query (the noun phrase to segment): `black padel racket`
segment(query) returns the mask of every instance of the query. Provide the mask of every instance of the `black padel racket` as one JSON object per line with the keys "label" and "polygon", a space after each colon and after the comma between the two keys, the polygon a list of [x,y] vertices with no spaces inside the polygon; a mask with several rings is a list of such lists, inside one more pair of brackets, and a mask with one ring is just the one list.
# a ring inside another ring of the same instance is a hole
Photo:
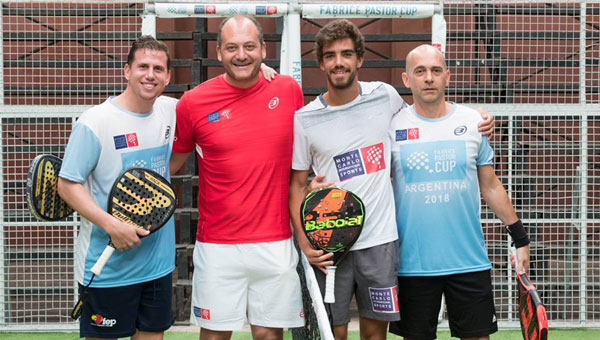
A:
{"label": "black padel racket", "polygon": [[[176,207],[176,201],[175,192],[167,180],[154,171],[143,168],[132,168],[125,171],[115,182],[109,194],[108,203],[108,213],[120,220],[136,227],[149,230],[149,235],[159,230],[172,216]],[[96,275],[100,275],[104,266],[115,250],[114,246],[111,240],[91,270],[93,276],[83,290],[80,298],[70,314],[73,319],[77,319],[81,313],[81,309],[85,301],[87,290]]]}
{"label": "black padel racket", "polygon": [[548,336],[548,322],[546,310],[535,286],[530,280],[527,274],[519,272],[516,249],[513,246],[511,250],[515,260],[516,278],[518,289],[518,304],[520,324],[524,340],[547,340]]}
{"label": "black padel racket", "polygon": [[335,302],[334,292],[336,267],[343,259],[360,235],[365,219],[365,207],[360,198],[351,192],[340,188],[330,187],[310,192],[301,204],[301,216],[304,233],[314,248],[335,254],[332,259],[335,265],[327,267],[324,302],[329,303]]}
{"label": "black padel racket", "polygon": [[58,176],[62,162],[61,159],[53,155],[43,154],[34,158],[29,168],[26,186],[26,198],[29,210],[39,221],[58,221],[72,214],[74,210],[66,204],[60,197],[57,190]]}

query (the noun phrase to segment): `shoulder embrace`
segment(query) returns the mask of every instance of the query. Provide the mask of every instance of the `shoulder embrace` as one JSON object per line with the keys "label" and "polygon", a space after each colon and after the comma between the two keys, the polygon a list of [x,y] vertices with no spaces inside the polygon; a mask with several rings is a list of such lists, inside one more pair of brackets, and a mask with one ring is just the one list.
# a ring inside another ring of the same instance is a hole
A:
{"label": "shoulder embrace", "polygon": [[483,120],[479,111],[475,109],[461,104],[455,103],[457,112],[459,112],[464,115],[465,119],[467,119],[472,120],[478,122]]}

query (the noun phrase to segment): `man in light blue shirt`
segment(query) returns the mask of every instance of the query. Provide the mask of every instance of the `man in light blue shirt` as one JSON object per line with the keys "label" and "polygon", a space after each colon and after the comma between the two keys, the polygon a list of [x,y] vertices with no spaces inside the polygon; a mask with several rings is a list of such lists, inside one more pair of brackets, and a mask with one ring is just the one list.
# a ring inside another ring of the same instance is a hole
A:
{"label": "man in light blue shirt", "polygon": [[437,319],[442,293],[446,299],[452,336],[468,339],[487,339],[497,328],[490,273],[491,265],[486,252],[480,218],[480,194],[507,227],[516,245],[521,268],[527,269],[529,264],[529,240],[504,188],[493,171],[493,152],[487,138],[477,131],[477,125],[482,119],[476,111],[461,105],[446,101],[444,91],[451,77],[441,52],[431,45],[422,45],[408,53],[406,72],[402,75],[405,85],[410,88],[414,99],[414,104],[404,109],[393,117],[390,129],[393,183],[400,248],[398,271],[399,288],[398,292],[401,320],[392,324],[391,331],[408,339],[435,339]]}

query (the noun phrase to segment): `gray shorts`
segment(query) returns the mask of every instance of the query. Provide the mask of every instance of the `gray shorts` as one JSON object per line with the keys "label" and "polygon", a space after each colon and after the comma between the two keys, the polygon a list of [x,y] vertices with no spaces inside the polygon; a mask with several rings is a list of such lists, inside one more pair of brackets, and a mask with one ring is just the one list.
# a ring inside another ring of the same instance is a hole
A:
{"label": "gray shorts", "polygon": [[[385,321],[396,321],[400,319],[397,295],[398,240],[388,243],[364,249],[349,252],[337,267],[335,279],[335,303],[330,304],[330,311],[334,326],[343,325],[350,323],[349,309],[352,297],[355,294],[360,317]],[[320,270],[314,269],[321,292],[325,290],[325,276]],[[325,308],[329,310],[327,304]]]}

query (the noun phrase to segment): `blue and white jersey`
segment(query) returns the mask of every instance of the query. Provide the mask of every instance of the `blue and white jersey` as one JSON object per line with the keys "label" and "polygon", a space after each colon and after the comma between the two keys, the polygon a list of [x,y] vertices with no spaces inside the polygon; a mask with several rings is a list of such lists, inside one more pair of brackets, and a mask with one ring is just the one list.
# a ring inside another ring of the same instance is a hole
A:
{"label": "blue and white jersey", "polygon": [[480,195],[478,182],[477,167],[492,164],[493,152],[486,137],[479,134],[477,125],[482,119],[478,111],[454,103],[451,111],[443,117],[436,119],[429,119],[416,113],[413,106],[404,109],[393,117],[390,129],[390,136],[392,143],[392,175],[400,246],[398,276],[438,276],[486,270],[491,268],[484,243],[483,233],[480,221]]}
{"label": "blue and white jersey", "polygon": [[[175,109],[177,100],[169,97],[158,97],[151,112],[144,114],[133,113],[120,107],[110,98],[103,103],[85,111],[73,127],[65,153],[59,176],[68,180],[83,184],[98,205],[103,209],[107,210],[108,196],[115,179],[125,170],[134,167],[143,167],[153,170],[169,180],[169,162],[175,129]],[[142,240],[141,244],[125,251],[115,251],[100,275],[94,279],[92,287],[111,287],[129,285],[147,281],[164,276],[174,269],[175,250],[174,223],[173,217],[166,226]],[[90,270],[110,240],[105,231],[82,217],[80,230],[75,247],[75,276],[79,283],[88,284],[92,274]]]}

